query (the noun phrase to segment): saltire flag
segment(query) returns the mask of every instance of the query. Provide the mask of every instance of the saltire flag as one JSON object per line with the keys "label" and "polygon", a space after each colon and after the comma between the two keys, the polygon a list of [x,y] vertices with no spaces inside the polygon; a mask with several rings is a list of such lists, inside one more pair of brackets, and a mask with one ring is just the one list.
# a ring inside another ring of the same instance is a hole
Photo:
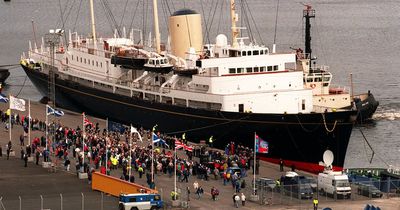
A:
{"label": "saltire flag", "polygon": [[153,143],[159,143],[163,145],[166,145],[169,149],[169,146],[166,142],[165,140],[161,139],[158,135],[153,132],[153,136],[152,140],[153,138]]}
{"label": "saltire flag", "polygon": [[142,141],[142,138],[140,134],[136,128],[131,125],[131,129],[129,130],[131,130],[131,134],[136,133],[138,134],[140,141]]}
{"label": "saltire flag", "polygon": [[193,147],[191,146],[187,146],[189,145],[185,144],[182,142],[176,139],[175,140],[175,147],[176,149],[180,149],[183,148],[183,149],[191,152],[192,150],[193,152]]}
{"label": "saltire flag", "polygon": [[10,109],[19,110],[19,111],[23,111],[27,110],[25,108],[25,100],[17,98],[16,97],[10,96]]}
{"label": "saltire flag", "polygon": [[60,110],[54,109],[48,105],[46,105],[47,111],[47,113],[45,114],[49,115],[53,115],[57,117],[59,117],[64,116],[64,112]]}
{"label": "saltire flag", "polygon": [[121,134],[123,134],[124,133],[126,129],[125,129],[124,125],[123,125],[119,123],[108,120],[108,131],[119,132]]}
{"label": "saltire flag", "polygon": [[256,152],[259,153],[268,153],[269,146],[267,141],[266,141],[262,139],[257,135],[255,135]]}
{"label": "saltire flag", "polygon": [[0,93],[0,102],[4,103],[8,103],[9,101],[9,99],[4,95]]}

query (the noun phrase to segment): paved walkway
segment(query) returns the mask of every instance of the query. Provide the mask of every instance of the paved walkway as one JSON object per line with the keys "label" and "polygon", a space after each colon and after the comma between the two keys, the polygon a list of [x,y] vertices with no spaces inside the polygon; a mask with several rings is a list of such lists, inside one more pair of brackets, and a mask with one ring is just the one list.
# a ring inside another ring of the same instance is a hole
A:
{"label": "paved walkway", "polygon": [[[19,195],[23,201],[23,206],[33,206],[35,210],[40,208],[40,195],[44,196],[44,206],[53,209],[60,209],[60,202],[61,198],[59,194],[62,193],[64,198],[64,209],[75,209],[81,207],[81,192],[83,192],[85,197],[85,206],[88,209],[100,209],[101,193],[92,191],[86,180],[77,180],[74,168],[75,163],[71,156],[71,171],[67,172],[61,167],[56,173],[52,173],[33,163],[29,163],[27,168],[23,167],[23,161],[19,159],[20,150],[19,143],[19,135],[23,133],[22,126],[17,126],[13,128],[12,135],[13,147],[17,156],[7,161],[4,156],[0,158],[0,197],[3,197],[3,204],[14,206],[6,209],[15,209],[19,202]],[[234,190],[230,184],[224,186],[222,180],[213,180],[212,178],[208,181],[200,180],[195,177],[190,177],[188,183],[177,182],[177,186],[180,190],[189,187],[191,191],[189,204],[191,209],[229,209],[234,207],[232,197]],[[390,199],[366,200],[353,201],[349,200],[341,201],[333,201],[330,199],[320,199],[320,208],[329,206],[334,209],[363,209],[367,203],[373,204],[382,208],[380,209],[400,209],[400,200],[394,198]],[[246,202],[246,206],[241,206],[238,208],[247,209],[312,209],[312,200],[300,200],[278,194],[274,194],[272,199],[273,205],[264,206],[253,202]],[[169,201],[169,195],[174,187],[173,177],[163,174],[157,174],[155,177],[155,182],[162,195],[164,200]],[[269,163],[261,162],[260,167],[260,177],[267,177],[273,179],[279,178],[285,172],[280,172],[278,166]],[[61,120],[64,125],[74,128],[82,123],[82,118],[80,114],[70,112],[66,111],[66,115],[61,118],[56,118],[56,120]],[[45,116],[44,111],[44,105],[36,103],[32,103],[32,117],[44,120]],[[117,199],[109,196],[104,196],[104,209],[117,209]],[[5,153],[5,146],[9,138],[8,133],[4,129],[4,124],[0,124],[0,143]],[[201,199],[197,199],[194,193],[193,183],[196,179],[204,189],[205,194]],[[251,186],[253,176],[249,173],[245,180],[247,184],[246,188],[242,190],[248,199],[252,191]],[[220,190],[220,195],[218,201],[212,201],[210,191],[213,186]],[[136,183],[145,185],[145,176],[140,180],[137,172],[133,172]],[[89,116],[90,120],[95,122],[99,122],[101,128],[104,128],[105,124],[104,120],[94,119]],[[117,177],[121,176],[122,170],[118,170],[112,171],[111,175]],[[35,131],[32,134],[32,138],[43,135],[43,132]],[[184,189],[181,198],[186,201],[188,199]],[[182,151],[178,153],[179,157],[186,158]],[[5,110],[6,104],[0,104],[0,109]],[[311,174],[300,172],[299,173],[311,176]]]}

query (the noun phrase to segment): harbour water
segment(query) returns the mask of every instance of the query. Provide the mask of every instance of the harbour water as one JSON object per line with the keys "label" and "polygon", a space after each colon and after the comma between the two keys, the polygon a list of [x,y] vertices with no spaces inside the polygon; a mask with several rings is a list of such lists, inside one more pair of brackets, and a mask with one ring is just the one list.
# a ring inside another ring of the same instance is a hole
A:
{"label": "harbour water", "polygon": [[[387,167],[391,164],[400,168],[400,94],[398,90],[400,84],[399,60],[398,50],[400,46],[399,13],[400,5],[394,0],[350,0],[346,1],[330,0],[307,1],[316,9],[316,19],[312,21],[312,37],[313,55],[318,57],[318,63],[329,65],[334,78],[333,83],[350,87],[349,74],[353,74],[354,93],[361,93],[370,90],[381,103],[374,117],[374,123],[355,127],[348,148],[345,164],[345,168],[364,167]],[[41,38],[49,29],[62,28],[63,21],[67,32],[70,29],[81,34],[90,34],[90,22],[87,2],[71,1],[29,0],[13,0],[9,2],[0,1],[0,65],[17,64],[23,51],[28,51],[28,40],[41,42]],[[134,0],[130,1],[118,0],[110,0],[106,6],[99,1],[96,5],[96,24],[98,36],[103,37],[112,36],[114,28],[104,8],[110,8],[118,25],[142,30],[146,40],[152,28],[152,18],[151,1]],[[175,1],[159,1],[160,22],[162,39],[166,42],[167,36],[167,17],[173,11],[186,7],[195,10],[203,15],[203,28],[204,40],[212,42],[217,34],[222,33],[229,35],[229,12],[227,2],[209,0]],[[246,19],[240,19],[239,24],[247,27],[247,31],[251,31],[258,44],[263,43],[271,48],[274,38],[277,0],[237,1],[237,7],[248,8],[244,11],[238,10],[240,17],[249,17]],[[303,48],[304,43],[302,11],[304,7],[297,0],[279,1],[279,8],[276,32],[277,51],[290,51],[290,47]],[[21,68],[10,69],[11,75],[3,92],[38,101],[41,97]],[[360,129],[375,151],[371,164],[372,152],[361,134]],[[243,36],[248,36],[247,32],[243,30]],[[35,35],[33,31],[32,19],[34,23]],[[139,40],[138,32],[134,39]],[[206,31],[204,22],[208,22]],[[61,14],[65,16],[61,22]]]}

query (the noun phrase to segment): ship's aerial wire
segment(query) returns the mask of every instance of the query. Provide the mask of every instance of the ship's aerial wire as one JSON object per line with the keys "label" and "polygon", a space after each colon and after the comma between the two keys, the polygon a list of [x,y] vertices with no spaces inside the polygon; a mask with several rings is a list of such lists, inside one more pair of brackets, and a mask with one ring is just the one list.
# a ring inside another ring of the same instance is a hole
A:
{"label": "ship's aerial wire", "polygon": [[128,0],[126,0],[124,8],[120,22],[119,27],[120,29],[122,26],[123,22],[126,10],[128,4]]}
{"label": "ship's aerial wire", "polygon": [[247,0],[244,0],[245,4],[246,5],[250,15],[252,21],[254,25],[258,35],[262,44],[264,44],[264,42],[262,38],[261,34],[258,28],[255,20],[253,16],[248,3]]}
{"label": "ship's aerial wire", "polygon": [[79,16],[82,3],[83,0],[80,0],[80,2],[78,8],[76,17],[72,30],[72,32],[75,32],[75,30]]}
{"label": "ship's aerial wire", "polygon": [[274,38],[273,43],[276,44],[276,38],[278,25],[278,21],[279,7],[279,3],[280,1],[279,0],[277,1],[276,12],[275,21],[274,34]]}
{"label": "ship's aerial wire", "polygon": [[[129,29],[132,29],[133,28],[133,24],[137,13],[137,10],[139,6],[140,1],[138,0],[134,11],[132,15],[131,24],[130,22]],[[140,40],[141,42],[144,40]]]}

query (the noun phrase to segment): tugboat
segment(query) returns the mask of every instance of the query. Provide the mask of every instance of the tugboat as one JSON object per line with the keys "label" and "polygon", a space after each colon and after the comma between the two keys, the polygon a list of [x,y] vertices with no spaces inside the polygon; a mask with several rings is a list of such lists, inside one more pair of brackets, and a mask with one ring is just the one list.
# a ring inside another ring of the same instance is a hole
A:
{"label": "tugboat", "polygon": [[305,53],[300,48],[296,50],[298,68],[304,71],[304,87],[313,89],[313,97],[314,105],[324,107],[328,107],[334,109],[353,109],[357,110],[357,122],[361,124],[371,120],[372,116],[375,112],[380,103],[375,99],[372,93],[368,89],[368,93],[359,94],[354,96],[353,91],[349,92],[348,88],[337,86],[331,86],[332,75],[329,71],[329,66],[316,66],[316,58],[312,58],[311,53],[312,53],[311,44],[311,35],[310,30],[311,28],[310,19],[315,17],[315,10],[309,5],[305,5],[306,7],[303,11],[303,16],[305,20]]}
{"label": "tugboat", "polygon": [[[111,65],[111,55],[115,55],[115,42],[110,42],[108,50],[103,44],[109,39],[97,39],[93,23],[92,35],[83,42],[75,33],[69,32],[68,40],[70,47],[61,53],[55,54],[55,63],[50,60],[51,55],[48,48],[30,49],[21,61],[21,65],[33,83],[43,95],[50,95],[49,84],[54,84],[55,100],[59,106],[67,108],[73,107],[93,115],[121,122],[150,128],[157,124],[160,131],[168,135],[180,135],[186,132],[186,137],[194,141],[199,141],[213,137],[215,147],[223,148],[233,139],[246,146],[253,146],[255,132],[269,143],[269,152],[265,158],[271,161],[290,161],[298,169],[312,170],[321,168],[318,164],[325,150],[330,148],[336,157],[333,166],[340,170],[343,166],[348,144],[356,115],[354,110],[314,106],[312,89],[303,85],[303,71],[292,68],[296,63],[296,54],[292,52],[271,52],[268,47],[244,42],[244,38],[239,38],[239,29],[236,25],[237,19],[234,0],[230,0],[232,40],[228,44],[228,37],[222,33],[218,35],[214,44],[203,45],[202,35],[201,16],[196,11],[185,9],[174,13],[169,19],[169,29],[171,40],[171,55],[166,52],[160,52],[160,39],[157,29],[155,34],[157,54],[162,55],[158,59],[168,58],[170,62],[180,63],[179,67],[158,71],[149,65],[135,69],[129,69],[117,64]],[[49,74],[55,74],[54,83],[49,80]],[[158,22],[157,12],[154,12],[154,23]],[[153,11],[157,11],[155,2]],[[29,61],[34,61],[35,65],[31,65]],[[33,68],[39,64],[39,69]]]}
{"label": "tugboat", "polygon": [[0,68],[0,84],[4,84],[6,80],[10,75],[10,73],[8,69],[6,69]]}

